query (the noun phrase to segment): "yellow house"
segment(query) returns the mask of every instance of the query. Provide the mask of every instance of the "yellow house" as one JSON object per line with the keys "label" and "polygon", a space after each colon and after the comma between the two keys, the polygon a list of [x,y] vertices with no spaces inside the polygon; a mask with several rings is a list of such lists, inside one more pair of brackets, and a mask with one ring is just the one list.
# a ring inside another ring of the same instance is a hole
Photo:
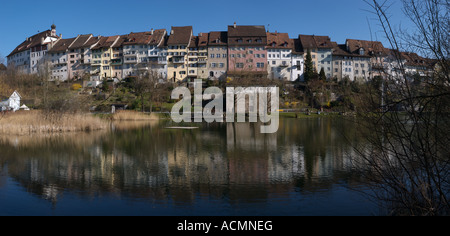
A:
{"label": "yellow house", "polygon": [[168,50],[168,54],[167,58],[168,62],[168,71],[167,76],[168,80],[175,82],[180,81],[185,81],[188,76],[188,49],[193,35],[192,26],[186,26],[182,27],[172,27],[170,35],[167,42]]}
{"label": "yellow house", "polygon": [[92,48],[92,54],[91,75],[96,79],[101,80],[111,78],[113,77],[113,68],[111,64],[111,59],[112,61],[114,53],[113,51],[113,47],[120,37],[121,36],[111,36],[109,37],[102,37],[97,45]]}

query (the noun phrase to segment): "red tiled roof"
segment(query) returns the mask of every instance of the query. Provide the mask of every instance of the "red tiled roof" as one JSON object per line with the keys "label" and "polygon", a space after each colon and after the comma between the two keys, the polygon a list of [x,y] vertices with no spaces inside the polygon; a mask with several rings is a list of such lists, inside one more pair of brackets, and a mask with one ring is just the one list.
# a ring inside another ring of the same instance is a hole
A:
{"label": "red tiled roof", "polygon": [[266,48],[271,49],[287,49],[285,48],[292,49],[293,47],[293,42],[289,37],[288,33],[276,33],[278,32],[272,33],[268,32],[266,33],[267,37],[267,44]]}
{"label": "red tiled roof", "polygon": [[151,38],[151,32],[145,32],[133,33],[133,32],[129,34],[124,39],[123,45],[144,45],[149,43]]}
{"label": "red tiled roof", "polygon": [[292,46],[293,50],[292,48],[292,54],[300,55],[304,54],[304,52],[302,48],[300,40],[298,38],[296,39],[291,39],[293,47]]}
{"label": "red tiled roof", "polygon": [[200,33],[198,37],[198,46],[201,47],[206,47],[208,44],[209,37],[209,33]]}
{"label": "red tiled roof", "polygon": [[167,42],[168,45],[189,45],[191,39],[192,33],[192,26],[185,26],[183,27],[172,27],[172,30]]}
{"label": "red tiled roof", "polygon": [[91,49],[95,49],[108,48],[113,46],[113,45],[120,36],[110,36],[108,37],[101,37],[99,41],[96,46],[95,46]]}
{"label": "red tiled roof", "polygon": [[[400,52],[400,55],[401,59],[405,61],[404,64],[408,66],[413,66],[417,67],[421,66],[424,67],[428,67],[432,65],[433,63],[434,65],[433,60],[419,56],[418,54],[411,52]],[[394,50],[390,50],[392,54],[399,51]]]}
{"label": "red tiled roof", "polygon": [[266,37],[266,33],[265,28],[264,26],[260,26],[252,25],[253,26],[245,25],[236,25],[236,27],[233,26],[235,25],[232,25],[228,26],[228,36],[231,37]]}
{"label": "red tiled roof", "polygon": [[199,37],[197,36],[192,36],[188,47],[191,48],[197,48],[198,46],[198,41]]}
{"label": "red tiled roof", "polygon": [[303,50],[308,49],[329,49],[333,48],[333,46],[329,37],[327,36],[306,35],[305,35],[299,35],[299,39],[301,43]]}
{"label": "red tiled roof", "polygon": [[[41,40],[42,38],[51,37],[51,32],[50,30],[46,30],[30,37],[15,48],[8,56],[8,57],[14,54],[28,50],[34,47],[42,45],[41,44]],[[59,37],[54,37],[57,38]]]}
{"label": "red tiled roof", "polygon": [[128,36],[129,35],[120,35],[119,38],[111,47],[115,48],[122,47]]}
{"label": "red tiled roof", "polygon": [[359,48],[363,48],[364,50],[364,55],[368,56],[381,55],[387,55],[390,51],[384,47],[381,42],[377,41],[358,40],[352,39],[347,39],[346,41],[346,45],[349,52],[353,54],[360,54]]}
{"label": "red tiled roof", "polygon": [[69,48],[70,49],[78,49],[83,47],[88,41],[92,36],[92,34],[88,34],[86,35],[81,35],[77,37],[75,41]]}
{"label": "red tiled roof", "polygon": [[267,41],[267,37],[264,26],[238,26],[233,25],[228,27],[228,45],[235,46],[266,46]]}
{"label": "red tiled roof", "polygon": [[76,38],[72,38],[68,39],[61,39],[53,45],[53,46],[49,51],[50,53],[55,52],[63,52],[67,51],[70,45],[74,42]]}
{"label": "red tiled roof", "polygon": [[212,31],[214,32],[210,32],[209,35],[208,45],[213,46],[223,46],[227,45],[228,36],[228,32],[226,31]]}

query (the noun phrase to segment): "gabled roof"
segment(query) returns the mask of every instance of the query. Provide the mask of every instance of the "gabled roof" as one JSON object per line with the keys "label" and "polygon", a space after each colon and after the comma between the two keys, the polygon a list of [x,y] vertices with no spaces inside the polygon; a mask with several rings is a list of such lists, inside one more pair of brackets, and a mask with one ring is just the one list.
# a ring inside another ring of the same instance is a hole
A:
{"label": "gabled roof", "polygon": [[233,25],[228,27],[228,45],[235,46],[266,46],[267,41],[267,37],[266,32],[264,26],[241,26]]}
{"label": "gabled roof", "polygon": [[254,25],[232,25],[228,26],[228,37],[266,37],[266,33],[265,28],[264,26]]}
{"label": "gabled roof", "polygon": [[84,47],[85,45],[93,35],[92,34],[88,34],[86,35],[79,35],[69,48],[70,49],[78,49]]}
{"label": "gabled roof", "polygon": [[293,47],[292,45],[292,54],[301,55],[305,54],[304,53],[303,49],[302,48],[300,40],[298,38],[296,39],[290,39],[292,43]]}
{"label": "gabled roof", "polygon": [[132,32],[126,36],[124,39],[123,45],[144,45],[149,44],[151,37],[151,32],[142,32],[134,33]]}
{"label": "gabled roof", "polygon": [[158,30],[153,30],[153,33],[150,40],[149,45],[152,45],[157,46],[161,44],[164,40],[164,39],[167,34],[166,29],[156,29]]}
{"label": "gabled roof", "polygon": [[170,45],[189,45],[191,38],[193,30],[192,31],[192,26],[184,26],[182,27],[172,27],[171,33],[168,39],[167,44]]}
{"label": "gabled roof", "polygon": [[116,42],[110,47],[117,48],[122,47],[128,36],[129,35],[120,35]]}
{"label": "gabled roof", "polygon": [[428,67],[434,64],[433,61],[433,60],[419,56],[418,54],[411,52],[400,52],[399,54],[397,50],[395,50],[391,49],[390,52],[395,55],[399,55],[401,60],[403,60],[405,65],[407,66],[422,67]]}
{"label": "gabled roof", "polygon": [[56,39],[59,37],[55,36],[51,36],[51,32],[50,30],[46,30],[46,31],[41,32],[32,36],[28,38],[14,49],[8,56],[8,57],[14,54],[28,50],[34,47],[42,45],[41,44],[41,39],[44,38],[51,37]]}
{"label": "gabled roof", "polygon": [[266,33],[267,37],[267,44],[266,48],[269,49],[292,49],[294,45],[293,46],[293,42],[289,37],[288,33],[277,33],[279,32],[272,33],[268,32]]}
{"label": "gabled roof", "polygon": [[49,53],[60,52],[66,52],[71,44],[75,41],[76,38],[71,38],[69,39],[61,39],[57,42],[53,46],[49,51]]}
{"label": "gabled roof", "polygon": [[299,35],[299,39],[303,50],[314,49],[329,49],[333,48],[333,46],[329,37],[327,36],[306,35]]}
{"label": "gabled roof", "polygon": [[110,36],[108,37],[101,37],[98,43],[91,49],[96,49],[107,48],[112,47],[116,41],[117,40],[118,40],[120,36]]}
{"label": "gabled roof", "polygon": [[161,40],[162,40],[160,44],[159,43],[158,48],[167,48],[168,44],[167,46],[167,42],[169,37],[167,34],[163,36]]}
{"label": "gabled roof", "polygon": [[102,37],[103,36],[95,36],[97,37],[92,37],[85,43],[84,47],[90,47],[95,45],[99,43],[99,42]]}
{"label": "gabled roof", "polygon": [[198,44],[199,38],[198,36],[192,36],[188,47],[191,48],[198,48]]}
{"label": "gabled roof", "polygon": [[206,47],[208,44],[209,37],[209,33],[200,33],[198,37],[198,47]]}
{"label": "gabled roof", "polygon": [[211,46],[226,46],[227,44],[228,36],[228,32],[226,31],[214,31],[209,33],[208,45]]}
{"label": "gabled roof", "polygon": [[352,57],[370,57],[366,55],[354,54],[351,53],[347,50],[347,46],[344,44],[337,44],[336,42],[332,42],[333,46],[332,53],[333,56]]}
{"label": "gabled roof", "polygon": [[352,39],[347,39],[346,42],[347,49],[350,53],[355,54],[360,54],[360,48],[364,48],[364,55],[369,56],[380,55],[384,55],[382,56],[388,55],[389,51],[389,49],[387,49],[383,46],[381,42],[377,41],[358,40]]}

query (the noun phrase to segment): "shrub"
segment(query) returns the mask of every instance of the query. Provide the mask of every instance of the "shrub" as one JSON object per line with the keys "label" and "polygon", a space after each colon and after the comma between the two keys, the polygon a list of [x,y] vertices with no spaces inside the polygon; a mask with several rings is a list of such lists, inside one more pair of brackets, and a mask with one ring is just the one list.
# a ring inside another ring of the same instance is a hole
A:
{"label": "shrub", "polygon": [[80,84],[76,83],[72,85],[71,88],[72,90],[76,91],[81,89],[82,87]]}

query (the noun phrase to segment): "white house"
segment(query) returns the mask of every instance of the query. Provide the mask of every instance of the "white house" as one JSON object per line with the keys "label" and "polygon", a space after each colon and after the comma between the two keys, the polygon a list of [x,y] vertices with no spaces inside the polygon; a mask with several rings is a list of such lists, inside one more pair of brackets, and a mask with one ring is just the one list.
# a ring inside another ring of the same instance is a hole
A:
{"label": "white house", "polygon": [[304,80],[302,78],[304,71],[304,52],[303,52],[301,47],[300,40],[298,39],[292,39],[293,43],[293,47],[291,55],[291,81],[302,80]]}
{"label": "white house", "polygon": [[279,33],[277,32],[273,33],[267,32],[267,44],[266,48],[268,52],[267,56],[268,64],[268,73],[270,78],[278,79],[287,81],[291,81],[292,61],[292,52],[294,40],[290,39],[288,33]]}
{"label": "white house", "polygon": [[3,111],[11,110],[15,112],[16,111],[20,109],[20,102],[21,98],[20,94],[16,91],[14,91],[14,93],[6,100],[0,102],[0,110]]}
{"label": "white house", "polygon": [[30,37],[27,37],[25,41],[15,48],[7,57],[8,61],[8,65],[14,68],[23,73],[28,73],[35,74],[42,70],[45,65],[44,60],[47,54],[48,50],[52,48],[53,44],[57,42],[61,37],[56,35],[56,26],[52,25],[50,30],[44,31]]}

